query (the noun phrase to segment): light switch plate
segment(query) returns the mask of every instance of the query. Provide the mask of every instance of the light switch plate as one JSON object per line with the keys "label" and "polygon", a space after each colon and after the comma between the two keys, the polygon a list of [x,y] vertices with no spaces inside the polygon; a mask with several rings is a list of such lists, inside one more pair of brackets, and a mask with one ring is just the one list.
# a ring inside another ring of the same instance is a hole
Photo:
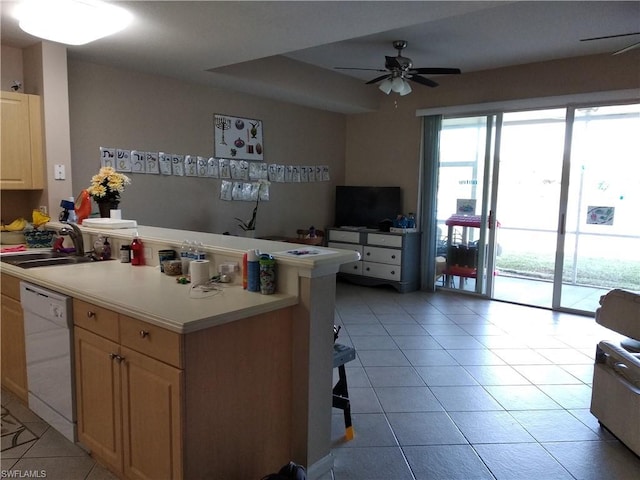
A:
{"label": "light switch plate", "polygon": [[65,167],[65,165],[61,164],[56,164],[54,167],[54,179],[57,180],[65,180],[66,176]]}

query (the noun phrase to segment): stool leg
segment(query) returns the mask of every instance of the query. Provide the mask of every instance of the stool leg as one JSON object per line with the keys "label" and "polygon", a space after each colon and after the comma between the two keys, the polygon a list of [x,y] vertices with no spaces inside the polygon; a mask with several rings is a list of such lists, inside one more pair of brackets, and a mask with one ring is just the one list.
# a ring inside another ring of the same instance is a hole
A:
{"label": "stool leg", "polygon": [[[339,379],[333,390],[334,400],[334,406],[343,409],[345,424],[345,438],[351,441],[354,437],[354,432],[351,419],[351,413],[350,402],[348,398],[348,388],[344,364],[338,367]],[[336,395],[341,398],[336,399]]]}

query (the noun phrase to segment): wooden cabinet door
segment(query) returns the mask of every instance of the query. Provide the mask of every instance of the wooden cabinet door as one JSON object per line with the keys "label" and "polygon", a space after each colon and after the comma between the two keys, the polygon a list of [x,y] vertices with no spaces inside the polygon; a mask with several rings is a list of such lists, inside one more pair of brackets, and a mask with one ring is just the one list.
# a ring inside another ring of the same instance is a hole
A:
{"label": "wooden cabinet door", "polygon": [[79,441],[91,450],[115,472],[122,473],[122,418],[121,395],[121,366],[119,345],[111,341],[76,326],[75,331],[75,351],[76,397]]}
{"label": "wooden cabinet door", "polygon": [[128,433],[124,436],[124,472],[127,479],[182,479],[182,448],[181,435],[182,413],[181,399],[182,395],[182,371],[178,369],[122,346],[121,353],[123,359],[121,363],[122,375],[123,430]]}
{"label": "wooden cabinet door", "polygon": [[0,95],[1,128],[0,126],[1,140],[0,161],[2,165],[0,180],[0,189],[44,189],[44,169],[41,113],[40,108],[40,97],[13,92],[2,91]]}
{"label": "wooden cabinet door", "polygon": [[0,343],[1,353],[1,380],[2,386],[6,388],[17,396],[26,403],[28,399],[25,346],[25,341],[23,313],[20,302],[5,295],[1,295],[1,318],[0,323],[1,339]]}

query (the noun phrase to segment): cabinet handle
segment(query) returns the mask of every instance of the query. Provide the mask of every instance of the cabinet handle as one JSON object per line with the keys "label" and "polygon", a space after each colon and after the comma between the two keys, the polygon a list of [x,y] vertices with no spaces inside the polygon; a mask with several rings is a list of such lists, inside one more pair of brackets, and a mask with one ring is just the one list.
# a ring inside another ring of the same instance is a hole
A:
{"label": "cabinet handle", "polygon": [[139,334],[141,338],[145,338],[145,337],[149,336],[149,332],[145,330],[140,330]]}
{"label": "cabinet handle", "polygon": [[92,311],[87,311],[87,318],[94,318],[96,317],[96,313]]}
{"label": "cabinet handle", "polygon": [[125,360],[125,358],[119,355],[114,353],[110,353],[109,355],[112,360],[116,360],[119,364],[120,363]]}

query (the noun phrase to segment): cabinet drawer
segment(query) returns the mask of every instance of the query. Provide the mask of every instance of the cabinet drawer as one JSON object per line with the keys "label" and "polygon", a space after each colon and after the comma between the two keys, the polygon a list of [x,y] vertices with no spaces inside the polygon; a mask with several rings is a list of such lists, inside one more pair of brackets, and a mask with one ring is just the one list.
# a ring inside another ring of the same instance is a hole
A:
{"label": "cabinet drawer", "polygon": [[74,298],[73,303],[73,314],[74,324],[118,343],[119,336],[118,321],[118,314],[112,311]]}
{"label": "cabinet drawer", "polygon": [[359,243],[360,239],[360,232],[353,231],[329,230],[329,240],[334,241],[338,241],[355,243]]}
{"label": "cabinet drawer", "polygon": [[366,262],[362,262],[363,264],[362,275],[379,278],[390,280],[399,281],[401,280],[401,267],[398,265],[389,265],[378,263]]}
{"label": "cabinet drawer", "polygon": [[340,265],[339,271],[345,273],[347,273],[357,275],[361,275],[362,273],[362,263],[361,261],[357,261],[355,262],[351,262],[344,264]]}
{"label": "cabinet drawer", "polygon": [[364,251],[363,260],[370,262],[376,262],[394,265],[400,265],[402,257],[402,251],[400,250],[384,248],[365,246]]}
{"label": "cabinet drawer", "polygon": [[345,243],[329,242],[327,246],[329,248],[342,249],[347,250],[354,251],[360,254],[361,258],[363,254],[363,246],[361,245]]}
{"label": "cabinet drawer", "polygon": [[385,246],[393,247],[402,248],[402,242],[403,238],[402,235],[379,234],[369,233],[367,236],[366,244]]}
{"label": "cabinet drawer", "polygon": [[1,293],[15,300],[20,301],[20,281],[18,278],[2,273],[0,278],[1,286]]}
{"label": "cabinet drawer", "polygon": [[182,336],[179,334],[134,318],[121,315],[120,320],[121,344],[139,352],[174,366],[182,368]]}

